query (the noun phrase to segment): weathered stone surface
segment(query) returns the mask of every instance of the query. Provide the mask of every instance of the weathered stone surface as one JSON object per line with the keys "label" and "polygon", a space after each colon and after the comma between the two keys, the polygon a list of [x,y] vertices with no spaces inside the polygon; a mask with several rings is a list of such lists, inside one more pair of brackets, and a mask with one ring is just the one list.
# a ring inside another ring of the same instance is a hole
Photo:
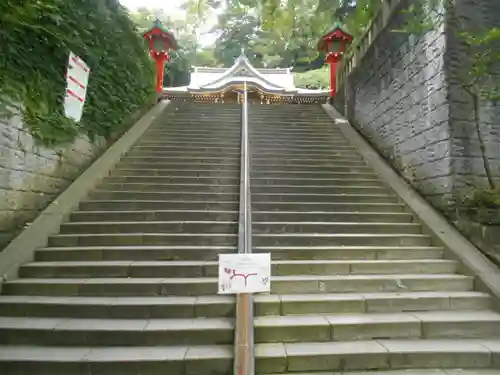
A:
{"label": "weathered stone surface", "polygon": [[100,151],[104,145],[102,139],[93,144],[87,138],[77,138],[72,145],[51,149],[38,145],[25,127],[20,116],[14,116],[9,119],[0,119],[0,249],[21,228],[33,220],[54,197],[67,187],[94,158]]}

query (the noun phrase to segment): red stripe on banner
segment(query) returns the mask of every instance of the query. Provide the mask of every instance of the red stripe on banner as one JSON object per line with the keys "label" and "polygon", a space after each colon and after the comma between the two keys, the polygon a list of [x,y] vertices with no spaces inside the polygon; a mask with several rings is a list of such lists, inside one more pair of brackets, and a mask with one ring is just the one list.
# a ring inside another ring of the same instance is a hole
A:
{"label": "red stripe on banner", "polygon": [[74,76],[67,75],[68,79],[80,86],[82,89],[86,89],[86,86],[82,84],[73,77]]}
{"label": "red stripe on banner", "polygon": [[86,72],[87,72],[90,70],[84,66],[75,56],[74,58],[73,56],[72,61]]}
{"label": "red stripe on banner", "polygon": [[68,88],[67,93],[72,96],[78,100],[83,103],[84,102],[83,98],[82,98],[73,92],[73,91],[69,89]]}

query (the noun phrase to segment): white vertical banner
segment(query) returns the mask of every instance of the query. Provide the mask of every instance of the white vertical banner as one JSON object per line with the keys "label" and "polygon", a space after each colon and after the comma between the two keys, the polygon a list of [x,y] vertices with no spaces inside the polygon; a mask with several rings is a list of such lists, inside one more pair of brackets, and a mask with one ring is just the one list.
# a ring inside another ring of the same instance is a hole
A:
{"label": "white vertical banner", "polygon": [[271,286],[271,257],[269,253],[264,254],[219,254],[219,279],[218,294],[224,294],[251,293],[269,293]]}
{"label": "white vertical banner", "polygon": [[66,88],[66,92],[64,104],[64,111],[66,116],[72,118],[78,123],[81,119],[85,102],[90,71],[90,69],[86,63],[72,52],[70,52],[66,76],[67,85]]}

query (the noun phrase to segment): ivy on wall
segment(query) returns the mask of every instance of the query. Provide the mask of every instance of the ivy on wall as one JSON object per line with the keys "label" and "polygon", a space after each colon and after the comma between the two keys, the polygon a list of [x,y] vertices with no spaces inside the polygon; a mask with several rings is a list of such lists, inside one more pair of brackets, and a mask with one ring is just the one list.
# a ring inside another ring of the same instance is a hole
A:
{"label": "ivy on wall", "polygon": [[[144,43],[124,9],[114,0],[1,0],[0,5],[0,112],[12,111],[13,106],[20,104],[25,124],[36,139],[46,146],[54,146],[70,142],[79,134],[86,134],[92,139],[98,136],[107,137],[118,131],[125,118],[149,101],[154,93],[154,77],[153,68]],[[64,116],[63,107],[66,83],[66,70],[70,50],[80,56],[91,68],[86,101],[82,119],[79,124]]]}

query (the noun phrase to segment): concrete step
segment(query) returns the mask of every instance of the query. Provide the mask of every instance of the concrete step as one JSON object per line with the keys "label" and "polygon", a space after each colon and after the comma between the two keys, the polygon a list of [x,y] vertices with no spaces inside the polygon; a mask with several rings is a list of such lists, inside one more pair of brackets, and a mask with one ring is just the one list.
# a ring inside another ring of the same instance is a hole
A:
{"label": "concrete step", "polygon": [[289,153],[297,151],[309,154],[325,155],[329,155],[341,152],[348,151],[356,151],[355,147],[348,145],[338,145],[326,144],[322,146],[311,145],[287,144],[274,144],[270,142],[265,144],[251,144],[252,151],[255,153],[259,153],[263,151],[269,151]]}
{"label": "concrete step", "polygon": [[[500,375],[500,370],[490,369],[482,369],[475,368],[471,369],[414,369],[392,370],[382,370],[360,371],[353,371],[335,372],[333,375]],[[326,373],[324,372],[295,372],[293,373],[281,373],[278,375],[332,375],[331,372]],[[279,374],[271,374],[275,375]]]}
{"label": "concrete step", "polygon": [[[86,261],[35,262],[23,265],[20,270],[20,278],[78,278],[101,277],[140,277],[218,277],[218,261],[104,261]],[[273,260],[271,266],[272,276],[311,275],[365,275],[374,274],[378,275],[387,274],[451,274],[456,272],[457,264],[450,260],[438,260],[432,259],[430,260],[344,260]]]}
{"label": "concrete step", "polygon": [[260,316],[255,319],[255,343],[306,342],[321,342],[363,340],[414,339],[493,338],[500,338],[500,314],[492,311],[437,311],[394,313],[344,314],[328,315]]}
{"label": "concrete step", "polygon": [[[417,234],[422,233],[422,228],[420,223],[395,223],[373,222],[324,222],[316,221],[308,222],[304,221],[296,222],[291,221],[283,222],[265,222],[253,221],[253,234],[277,234],[300,233],[328,234],[332,233],[339,234],[361,234],[366,233],[389,234]],[[102,223],[95,223],[98,225]]]}
{"label": "concrete step", "polygon": [[208,156],[204,155],[192,156],[181,155],[160,157],[147,157],[149,156],[142,157],[138,156],[134,157],[127,156],[122,158],[121,161],[129,164],[142,163],[165,163],[192,162],[205,162],[209,164],[216,162],[226,162],[230,160],[238,164],[240,163],[240,156],[235,154],[233,155],[226,155]]}
{"label": "concrete step", "polygon": [[272,258],[276,260],[284,260],[288,259],[295,260],[390,260],[399,260],[418,259],[422,260],[429,259],[440,259],[443,257],[444,249],[439,247],[423,246],[339,246],[333,246],[254,246],[252,250],[256,253],[272,253]]}
{"label": "concrete step", "polygon": [[288,316],[312,314],[319,316],[339,314],[388,313],[439,311],[464,311],[489,310],[492,306],[491,296],[486,293],[471,291],[437,291],[417,292],[399,291],[397,292],[361,293],[353,294],[346,293],[338,294],[306,294],[256,295],[254,299],[256,316],[272,316],[279,315]]}
{"label": "concrete step", "polygon": [[350,202],[324,202],[326,201],[308,202],[289,201],[285,202],[274,202],[270,201],[266,202],[260,202],[256,201],[252,202],[252,208],[257,211],[299,212],[310,212],[314,211],[333,212],[403,212],[405,206],[398,203],[372,203],[370,202],[360,203],[354,201]]}
{"label": "concrete step", "polygon": [[228,345],[161,346],[124,347],[120,346],[103,348],[80,347],[74,348],[63,347],[15,346],[0,346],[0,366],[10,375],[28,374],[47,375],[61,374],[74,375],[103,374],[110,375],[114,374],[127,375],[155,375],[159,373],[182,375],[227,375],[231,373],[233,364],[233,345]]}
{"label": "concrete step", "polygon": [[171,220],[173,221],[137,221],[127,222],[123,221],[111,222],[104,222],[100,221],[90,222],[86,222],[66,223],[61,226],[60,234],[103,234],[126,233],[199,233],[214,233],[229,234],[238,232],[238,221],[203,221],[199,220],[187,221]]}
{"label": "concrete step", "polygon": [[126,191],[122,190],[114,191],[106,191],[96,190],[89,194],[89,198],[93,200],[143,200],[175,201],[203,201],[207,202],[214,201],[231,201],[239,199],[239,193],[237,192],[228,193],[217,191],[198,192],[194,191],[168,191],[164,192],[144,191]]}
{"label": "concrete step", "polygon": [[[431,239],[429,236],[420,234],[379,234],[375,232],[371,233],[355,233],[351,234],[345,233],[323,233],[319,234],[314,232],[309,233],[288,233],[284,234],[278,233],[261,233],[253,235],[253,244],[256,246],[431,246]],[[70,246],[77,245],[69,239],[66,243]],[[144,241],[158,241],[159,239],[153,239],[145,238]],[[83,242],[87,239],[81,238]],[[78,243],[82,245],[87,244],[85,243]]]}
{"label": "concrete step", "polygon": [[[219,317],[234,317],[235,309],[235,300],[233,296],[203,296],[197,297],[175,296],[147,297],[71,297],[27,296],[23,295],[9,296],[0,296],[0,316],[35,317],[52,317],[110,319],[118,318],[125,319]],[[281,315],[296,315],[313,314],[319,315],[346,314],[441,311],[445,310],[459,311],[489,310],[492,305],[491,297],[485,293],[470,291],[472,292],[427,292],[344,294],[311,294],[255,295],[254,299],[256,316]]]}
{"label": "concrete step", "polygon": [[38,261],[82,261],[117,260],[122,261],[126,260],[135,261],[188,260],[217,260],[220,253],[236,253],[237,249],[235,245],[231,246],[178,246],[166,245],[154,246],[150,245],[134,246],[113,246],[105,245],[99,246],[49,247],[37,250],[34,257]]}
{"label": "concrete step", "polygon": [[126,296],[135,297],[160,296],[208,296],[216,294],[217,290],[217,278],[166,278],[162,277],[158,278],[97,278],[96,277],[79,279],[43,278],[18,279],[4,283],[2,292],[6,295],[49,296],[75,296],[122,297]]}
{"label": "concrete step", "polygon": [[231,318],[235,316],[235,298],[231,296],[192,296],[130,297],[69,297],[29,296],[20,295],[16,296],[0,296],[0,316],[35,317],[57,317],[91,319],[155,319],[188,318],[202,318],[227,317]]}
{"label": "concrete step", "polygon": [[354,202],[358,203],[362,202],[375,203],[397,203],[399,198],[392,194],[328,194],[326,193],[322,194],[292,193],[252,193],[252,199],[254,203],[269,202],[331,202],[335,203],[340,202]]}
{"label": "concrete step", "polygon": [[234,321],[230,318],[220,318],[148,319],[102,319],[48,318],[0,317],[0,345],[21,345],[62,346],[68,347],[79,346],[99,347],[114,346],[130,347],[135,346],[194,345],[231,344],[234,337]]}
{"label": "concrete step", "polygon": [[320,159],[296,158],[284,158],[277,156],[262,157],[262,155],[254,155],[252,158],[252,165],[255,169],[259,166],[266,165],[269,163],[275,165],[295,165],[300,164],[308,166],[334,165],[339,164],[348,166],[350,165],[365,166],[366,162],[359,158],[340,157],[338,156],[325,159]]}
{"label": "concrete step", "polygon": [[192,151],[204,152],[208,152],[212,151],[216,152],[218,151],[223,155],[225,151],[229,154],[233,154],[240,150],[239,145],[229,144],[212,145],[204,144],[194,144],[190,145],[184,144],[179,144],[176,142],[172,142],[171,144],[153,145],[135,145],[131,150],[138,152],[152,152],[150,151],[158,152],[183,151],[188,154]]}
{"label": "concrete step", "polygon": [[[344,178],[352,182],[359,179],[375,179],[376,175],[372,171],[362,172],[337,172],[333,171],[329,172],[305,171],[284,171],[275,169],[273,170],[254,170],[250,173],[252,178],[271,178],[316,179],[333,179]],[[151,173],[143,173],[148,175]]]}
{"label": "concrete step", "polygon": [[256,345],[256,372],[260,374],[292,372],[335,371],[375,370],[396,369],[427,368],[445,369],[456,368],[490,368],[494,366],[494,360],[500,351],[500,339],[487,340],[467,339],[427,339],[425,340],[377,340],[359,341],[295,343],[282,343],[260,344]]}
{"label": "concrete step", "polygon": [[[254,211],[252,214],[253,221],[258,222],[262,221],[269,222],[282,222],[286,220],[289,222],[330,222],[359,223],[376,223],[380,222],[391,223],[410,223],[414,220],[412,214],[401,212],[331,212],[315,211],[303,212],[281,211]],[[97,219],[101,216],[96,215],[89,221]],[[116,218],[120,217],[116,214]]]}
{"label": "concrete step", "polygon": [[339,163],[337,164],[332,163],[329,165],[317,165],[295,164],[272,164],[270,161],[266,164],[259,165],[257,166],[253,166],[254,170],[263,171],[268,171],[279,170],[283,172],[289,171],[296,172],[307,171],[308,173],[319,172],[371,172],[372,170],[365,165],[343,165]]}
{"label": "concrete step", "polygon": [[239,150],[235,149],[231,149],[227,150],[222,148],[212,147],[214,148],[206,148],[200,149],[200,148],[185,150],[179,149],[155,150],[132,149],[126,153],[126,157],[150,157],[154,158],[186,156],[187,157],[201,157],[205,156],[210,157],[217,157],[221,156],[237,158],[240,154]]}
{"label": "concrete step", "polygon": [[231,170],[240,171],[240,163],[232,160],[233,159],[226,159],[225,161],[217,162],[199,161],[185,160],[185,162],[131,162],[123,161],[117,164],[117,168],[125,169],[152,170],[160,170],[164,169],[170,171],[180,170],[201,169],[211,171],[215,171],[224,170],[229,171]]}
{"label": "concrete step", "polygon": [[335,148],[340,147],[341,149],[353,147],[345,139],[339,138],[333,138],[326,136],[322,139],[313,140],[301,139],[294,139],[292,138],[284,139],[281,137],[277,138],[265,137],[250,137],[250,146],[261,147],[272,147],[274,143],[274,145],[278,146],[278,150],[281,147],[290,148],[288,147],[307,148],[316,148],[320,149],[327,148]]}
{"label": "concrete step", "polygon": [[[70,222],[73,223],[99,221],[104,222],[131,221],[170,221],[174,220],[191,221],[199,220],[200,221],[238,221],[238,211],[216,211],[200,210],[196,211],[180,210],[136,210],[134,211],[77,211],[70,215]],[[387,216],[387,220],[393,218],[395,222],[399,222],[404,221],[405,215],[399,215]],[[374,220],[378,218],[377,216]]]}
{"label": "concrete step", "polygon": [[172,146],[188,147],[210,147],[237,148],[240,146],[239,143],[223,138],[219,139],[216,138],[212,139],[204,139],[200,138],[196,140],[192,140],[186,139],[182,137],[174,138],[170,138],[154,140],[141,140],[133,146],[140,149],[146,148],[148,149],[150,148],[154,149],[159,148],[168,148]]}
{"label": "concrete step", "polygon": [[80,205],[80,210],[85,211],[105,210],[112,211],[135,210],[186,210],[190,211],[195,210],[237,210],[239,206],[239,201],[235,200],[231,201],[190,201],[186,200],[182,201],[148,200],[125,200],[116,199],[112,200],[91,200],[83,201]]}
{"label": "concrete step", "polygon": [[329,150],[324,150],[304,151],[299,149],[295,150],[276,150],[269,148],[270,149],[259,150],[258,154],[252,150],[252,160],[257,157],[268,158],[278,158],[287,159],[292,158],[305,160],[316,159],[321,160],[327,158],[339,158],[356,160],[360,159],[359,153],[355,150],[337,150],[333,148]]}
{"label": "concrete step", "polygon": [[[196,278],[85,278],[81,279],[41,278],[19,279],[5,282],[3,286],[3,293],[7,295],[93,296],[198,296],[215,294],[217,290],[217,278],[200,277]],[[328,293],[364,293],[410,291],[472,291],[474,278],[462,275],[444,274],[439,275],[415,274],[406,274],[398,275],[346,275],[330,276],[320,275],[298,276],[274,276],[271,287],[272,293],[304,294],[309,293],[323,294]]]}
{"label": "concrete step", "polygon": [[253,177],[251,180],[252,186],[267,186],[271,185],[290,186],[343,186],[370,187],[387,187],[382,182],[373,176],[372,178],[356,178],[356,176],[352,176],[348,179],[342,178],[340,176],[337,178],[322,178],[318,179],[314,178],[291,178],[283,177],[269,176],[267,177]]}
{"label": "concrete step", "polygon": [[180,191],[197,192],[212,192],[235,193],[239,192],[239,185],[207,184],[198,183],[198,184],[193,183],[189,184],[175,184],[141,183],[116,183],[108,182],[100,186],[99,185],[99,190],[114,191],[138,191],[142,192],[149,191],[156,192],[176,192]]}
{"label": "concrete step", "polygon": [[234,140],[235,143],[239,144],[241,137],[241,133],[240,129],[236,128],[232,131],[229,129],[210,129],[188,128],[184,128],[176,130],[174,129],[164,128],[166,129],[151,129],[144,134],[141,138],[141,140],[146,140],[166,138],[179,138],[196,140],[197,139],[218,139],[222,137],[227,140]]}
{"label": "concrete step", "polygon": [[234,178],[240,175],[239,169],[225,170],[221,169],[215,170],[206,170],[201,167],[200,168],[182,169],[143,169],[131,168],[127,169],[123,168],[114,169],[111,175],[113,177],[142,176],[147,177],[152,177],[156,176],[163,177],[200,177],[223,178]]}
{"label": "concrete step", "polygon": [[304,186],[296,185],[287,186],[279,185],[257,185],[253,184],[251,187],[252,192],[256,194],[263,194],[267,193],[276,194],[278,193],[289,194],[359,194],[376,195],[393,193],[390,190],[381,186],[370,186],[342,185],[321,186],[309,185],[302,185]]}
{"label": "concrete step", "polygon": [[160,184],[191,185],[189,184],[202,185],[239,185],[239,177],[235,176],[234,177],[200,176],[188,177],[190,176],[135,176],[131,175],[129,176],[111,176],[104,179],[105,183],[118,183],[122,184],[127,183]]}
{"label": "concrete step", "polygon": [[111,246],[129,246],[152,245],[171,245],[211,246],[234,246],[237,241],[237,234],[221,233],[199,233],[195,232],[191,233],[186,232],[180,233],[144,233],[138,232],[136,233],[131,232],[127,233],[118,233],[112,234],[108,233],[102,234],[60,234],[49,237],[49,246],[71,246],[100,246],[104,245]]}

